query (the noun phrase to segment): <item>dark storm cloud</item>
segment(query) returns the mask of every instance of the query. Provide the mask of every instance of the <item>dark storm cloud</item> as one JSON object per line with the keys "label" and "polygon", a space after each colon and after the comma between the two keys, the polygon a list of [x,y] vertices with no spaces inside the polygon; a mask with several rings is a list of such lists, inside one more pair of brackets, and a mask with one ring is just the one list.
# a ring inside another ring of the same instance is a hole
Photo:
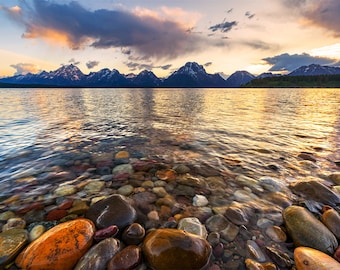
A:
{"label": "dark storm cloud", "polygon": [[150,70],[150,71],[154,69],[155,68],[159,68],[163,70],[169,70],[172,66],[171,64],[159,66],[152,64],[153,63],[148,64],[137,62],[130,61],[125,63],[126,65],[130,70],[130,71],[143,70]]}
{"label": "dark storm cloud", "polygon": [[337,65],[340,63],[337,60],[324,57],[315,57],[310,55],[306,53],[300,54],[295,54],[291,55],[287,53],[279,55],[272,57],[270,57],[262,59],[263,60],[267,63],[274,66],[270,67],[270,71],[291,71],[295,70],[295,69],[305,65],[315,64],[324,65]]}
{"label": "dark storm cloud", "polygon": [[91,69],[99,65],[99,61],[88,61],[86,64],[87,68],[90,69]]}
{"label": "dark storm cloud", "polygon": [[[67,45],[73,49],[79,49],[87,45],[97,48],[104,48],[121,47],[128,48],[133,47],[138,53],[159,58],[170,58],[197,50],[201,49],[205,42],[199,35],[191,34],[187,32],[188,27],[181,24],[175,21],[163,19],[156,16],[135,14],[131,12],[120,10],[110,10],[102,9],[91,11],[84,8],[79,3],[74,1],[67,4],[61,4],[52,1],[38,0],[33,0],[32,8],[23,3],[22,10],[23,16],[11,17],[17,21],[23,23],[26,29],[22,37],[31,38],[42,38],[67,43]],[[9,9],[7,12],[12,13]]]}
{"label": "dark storm cloud", "polygon": [[212,62],[208,62],[203,65],[206,67],[208,67],[212,65]]}
{"label": "dark storm cloud", "polygon": [[336,36],[340,35],[340,0],[324,0],[320,1],[310,0],[282,0],[283,2],[288,8],[293,9],[298,11],[299,15],[303,17],[308,23],[327,29],[333,32]]}
{"label": "dark storm cloud", "polygon": [[247,41],[242,44],[244,44],[254,49],[261,50],[277,50],[279,46],[272,44],[267,43],[260,40],[254,40],[252,41]]}
{"label": "dark storm cloud", "polygon": [[210,27],[209,26],[209,30],[213,31],[214,32],[218,31],[218,30],[224,33],[228,32],[229,31],[235,26],[237,25],[237,22],[235,21],[229,22],[225,22],[225,21],[219,24],[214,25]]}

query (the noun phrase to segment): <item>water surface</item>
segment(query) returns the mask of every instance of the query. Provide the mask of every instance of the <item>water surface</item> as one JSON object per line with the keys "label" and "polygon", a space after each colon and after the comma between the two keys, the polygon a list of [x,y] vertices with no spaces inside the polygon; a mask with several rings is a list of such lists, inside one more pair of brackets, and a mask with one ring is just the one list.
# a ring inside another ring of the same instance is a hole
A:
{"label": "water surface", "polygon": [[[57,165],[64,166],[85,154],[125,149],[138,156],[152,156],[176,162],[206,163],[221,171],[230,170],[258,177],[262,175],[274,175],[284,181],[313,176],[319,177],[339,169],[333,161],[340,160],[340,90],[336,89],[0,89],[0,180],[3,184],[0,192],[7,193],[13,188],[12,181],[23,176],[25,171],[34,170],[35,174],[42,173]],[[316,162],[309,162],[298,158],[299,153],[307,153],[316,158]]]}

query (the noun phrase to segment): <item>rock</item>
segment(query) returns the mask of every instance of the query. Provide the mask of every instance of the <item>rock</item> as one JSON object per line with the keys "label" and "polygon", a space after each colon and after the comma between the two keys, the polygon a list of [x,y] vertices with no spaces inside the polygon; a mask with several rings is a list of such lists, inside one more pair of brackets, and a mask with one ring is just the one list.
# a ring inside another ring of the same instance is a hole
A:
{"label": "rock", "polygon": [[324,224],[323,224],[316,218],[306,209],[302,207],[298,206],[290,206],[284,210],[283,215],[284,220],[286,228],[288,233],[294,241],[295,246],[305,246],[314,248],[319,250],[328,254],[333,254],[335,249],[338,245],[337,241],[335,237]]}
{"label": "rock", "polygon": [[256,242],[252,240],[248,240],[246,245],[248,254],[257,261],[260,262],[264,262],[266,261],[266,257]]}
{"label": "rock", "polygon": [[140,244],[143,240],[145,236],[145,230],[140,224],[136,223],[133,223],[130,225],[123,231],[122,236],[122,240],[128,245],[136,245]]}
{"label": "rock", "polygon": [[132,194],[134,190],[134,187],[131,185],[123,185],[122,187],[118,188],[117,193],[124,196],[128,196]]}
{"label": "rock", "polygon": [[193,198],[193,205],[196,206],[200,207],[205,206],[207,206],[209,203],[208,199],[205,196],[201,195],[195,195]]}
{"label": "rock", "polygon": [[292,190],[299,193],[303,196],[314,200],[334,207],[338,204],[340,203],[340,198],[339,194],[338,194],[320,182],[318,181],[312,180],[310,181],[305,181],[297,182],[293,184],[290,186]]}
{"label": "rock", "polygon": [[266,248],[266,252],[273,262],[275,262],[279,267],[291,269],[292,265],[292,261],[289,255],[281,250],[276,248],[267,246]]}
{"label": "rock", "polygon": [[232,241],[235,239],[239,232],[239,227],[228,221],[224,216],[220,215],[214,215],[207,220],[205,224],[207,228],[210,232],[216,232],[220,233],[221,237],[226,240],[228,241]]}
{"label": "rock", "polygon": [[112,259],[111,258],[121,250],[121,245],[120,241],[114,238],[107,238],[95,245],[91,247],[91,248],[78,262],[74,269],[75,270],[103,270],[107,269],[108,262]]}
{"label": "rock", "polygon": [[180,165],[176,165],[173,167],[173,171],[174,170],[179,174],[183,174],[188,173],[190,172],[190,168],[187,166],[183,164],[178,164]]}
{"label": "rock", "polygon": [[46,228],[42,225],[37,225],[32,228],[32,229],[29,233],[29,238],[30,242],[32,242],[41,236],[46,230]]}
{"label": "rock", "polygon": [[123,164],[119,165],[113,168],[112,173],[114,175],[123,174],[127,173],[125,174],[132,175],[134,172],[134,170],[131,164]]}
{"label": "rock", "polygon": [[208,264],[211,253],[211,246],[206,240],[200,237],[181,230],[173,229],[157,229],[150,232],[143,241],[142,249],[145,259],[152,269],[162,269],[166,270],[179,269],[201,269]]}
{"label": "rock", "polygon": [[105,199],[101,200],[90,206],[90,207],[86,213],[85,216],[91,220],[96,224],[97,228],[101,229],[106,228],[112,225],[117,225],[119,229],[124,229],[128,225],[133,223],[137,219],[136,211],[129,203],[127,199],[124,196],[115,194]]}
{"label": "rock", "polygon": [[226,209],[225,216],[233,223],[237,225],[244,225],[248,224],[249,220],[249,219],[246,213],[242,208],[237,206],[231,205]]}
{"label": "rock", "polygon": [[259,184],[266,190],[270,191],[271,192],[279,192],[283,190],[288,189],[286,187],[280,179],[272,178],[273,177],[264,176],[266,177],[261,177],[259,180]]}
{"label": "rock", "polygon": [[26,221],[24,219],[20,218],[12,218],[8,219],[7,223],[3,226],[2,231],[7,231],[13,229],[24,229],[26,226]]}
{"label": "rock", "polygon": [[94,180],[90,182],[84,187],[84,192],[85,190],[88,195],[95,195],[97,194],[104,189],[105,185],[105,183],[104,181]]}
{"label": "rock", "polygon": [[76,187],[72,185],[61,185],[63,186],[59,186],[55,191],[54,189],[54,195],[57,196],[66,196],[71,195],[76,193],[77,191]]}
{"label": "rock", "polygon": [[66,215],[67,217],[68,211],[66,210],[55,209],[53,210],[47,214],[46,218],[44,219],[47,221],[59,220],[65,217]]}
{"label": "rock", "polygon": [[156,177],[161,180],[163,180],[169,182],[176,180],[177,176],[177,174],[175,170],[169,169],[165,169],[167,170],[158,170],[156,173]]}
{"label": "rock", "polygon": [[5,269],[5,266],[13,261],[17,255],[26,244],[28,242],[28,238],[27,231],[23,229],[13,229],[0,233],[0,269]]}
{"label": "rock", "polygon": [[297,270],[336,270],[340,269],[340,263],[328,255],[318,250],[307,247],[299,247],[294,250],[294,259],[296,264]]}
{"label": "rock", "polygon": [[303,152],[299,154],[298,157],[304,160],[308,160],[312,162],[316,162],[317,161],[315,157],[312,155],[314,154],[308,153]]}
{"label": "rock", "polygon": [[282,227],[274,226],[268,226],[265,231],[268,236],[274,241],[278,243],[283,242],[285,242],[287,239],[287,237],[285,233],[281,228]]}
{"label": "rock", "polygon": [[164,197],[168,194],[164,187],[155,187],[153,188],[152,189],[152,190],[157,196],[162,198],[163,197]]}
{"label": "rock", "polygon": [[322,213],[321,220],[326,226],[337,238],[338,239],[340,239],[340,217],[339,213],[335,210],[331,208]]}
{"label": "rock", "polygon": [[340,172],[335,172],[333,173],[328,176],[330,180],[332,180],[335,185],[340,185]]}
{"label": "rock", "polygon": [[247,268],[247,270],[277,270],[277,267],[272,263],[260,263],[253,260],[249,258],[248,257],[245,261],[245,264]]}
{"label": "rock", "polygon": [[107,238],[112,237],[113,237],[117,234],[119,230],[117,226],[116,225],[112,225],[108,227],[100,230],[98,230],[95,232],[94,239],[99,242],[100,241]]}
{"label": "rock", "polygon": [[107,270],[130,270],[134,269],[139,265],[141,264],[142,260],[142,253],[140,247],[134,245],[130,245],[120,251],[109,261],[108,265]]}
{"label": "rock", "polygon": [[47,231],[40,237],[29,245],[24,251],[20,253],[16,259],[16,264],[19,268],[28,269],[72,269],[80,258],[88,251],[92,244],[95,227],[93,223],[90,220],[81,218],[60,224]]}
{"label": "rock", "polygon": [[6,221],[10,219],[10,218],[14,218],[15,217],[15,213],[11,211],[6,211],[2,213],[0,213],[0,221]]}
{"label": "rock", "polygon": [[80,215],[84,214],[89,208],[89,207],[85,201],[78,199],[79,200],[74,200],[72,206],[68,211],[69,216],[70,215],[73,214]]}
{"label": "rock", "polygon": [[128,159],[130,156],[129,152],[125,151],[120,151],[116,153],[114,158],[117,159]]}
{"label": "rock", "polygon": [[189,218],[184,218],[179,221],[177,229],[183,230],[192,234],[198,235],[199,236],[205,239],[207,236],[207,231],[204,225],[202,224],[201,223],[198,218],[194,217],[187,217]]}

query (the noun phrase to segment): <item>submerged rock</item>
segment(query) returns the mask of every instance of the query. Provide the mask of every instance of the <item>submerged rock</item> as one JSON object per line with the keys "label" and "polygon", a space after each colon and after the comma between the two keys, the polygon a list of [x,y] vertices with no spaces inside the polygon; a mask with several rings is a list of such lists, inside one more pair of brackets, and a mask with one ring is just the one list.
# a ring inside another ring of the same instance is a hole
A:
{"label": "submerged rock", "polygon": [[305,246],[313,248],[319,250],[328,254],[333,254],[338,245],[337,239],[335,237],[324,224],[320,221],[311,213],[306,209],[302,207],[298,206],[290,206],[284,210],[283,215],[284,220],[288,233],[294,241],[295,246]]}
{"label": "submerged rock", "polygon": [[211,246],[206,240],[198,236],[186,232],[182,230],[172,229],[158,229],[149,233],[143,241],[142,251],[148,264],[154,269],[161,270],[184,269],[200,269],[208,264],[211,252]]}
{"label": "submerged rock", "polygon": [[312,180],[310,181],[303,181],[295,183],[291,185],[291,189],[296,192],[301,194],[306,197],[322,203],[328,205],[335,206],[340,203],[340,198],[339,194],[335,192],[325,185],[318,181]]}
{"label": "submerged rock", "polygon": [[46,232],[35,241],[30,244],[25,250],[18,255],[15,262],[18,267],[24,269],[72,269],[79,259],[85,254],[92,244],[95,227],[91,221],[87,219],[82,218],[62,223],[56,226]]}
{"label": "submerged rock", "polygon": [[112,225],[115,225],[122,229],[128,225],[133,223],[137,217],[135,209],[132,207],[124,196],[115,194],[105,199],[99,201],[90,206],[90,207],[86,213],[85,216],[91,220],[96,224],[97,228],[101,229],[106,228]]}
{"label": "submerged rock", "polygon": [[121,250],[121,244],[119,240],[112,238],[107,238],[92,247],[79,261],[74,269],[75,270],[103,270],[107,269],[107,265],[113,256]]}
{"label": "submerged rock", "polygon": [[12,230],[5,231],[1,233],[0,234],[0,269],[2,269],[13,260],[15,259],[15,257],[21,250],[26,244],[28,240],[28,235],[26,230],[22,229],[10,229]]}

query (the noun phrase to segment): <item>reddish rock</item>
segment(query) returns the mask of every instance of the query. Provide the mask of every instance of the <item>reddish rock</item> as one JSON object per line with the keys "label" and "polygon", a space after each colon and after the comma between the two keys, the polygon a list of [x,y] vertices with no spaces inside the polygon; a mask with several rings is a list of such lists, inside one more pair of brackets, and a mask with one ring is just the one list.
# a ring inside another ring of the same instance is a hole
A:
{"label": "reddish rock", "polygon": [[59,220],[66,216],[68,214],[67,210],[63,210],[55,209],[48,213],[48,214],[45,219],[47,221]]}
{"label": "reddish rock", "polygon": [[80,258],[85,254],[92,245],[95,228],[93,222],[87,219],[82,218],[62,223],[56,226],[46,232],[40,237],[25,248],[18,256],[15,262],[18,267],[24,269],[36,270],[47,269],[61,269],[65,270],[72,269]]}
{"label": "reddish rock", "polygon": [[132,245],[130,245],[120,251],[109,261],[107,269],[110,270],[130,270],[134,269],[139,265],[141,264],[142,259],[141,250],[138,246]]}
{"label": "reddish rock", "polygon": [[72,207],[73,203],[73,200],[71,199],[67,199],[65,200],[58,205],[58,209],[61,210],[66,210]]}

